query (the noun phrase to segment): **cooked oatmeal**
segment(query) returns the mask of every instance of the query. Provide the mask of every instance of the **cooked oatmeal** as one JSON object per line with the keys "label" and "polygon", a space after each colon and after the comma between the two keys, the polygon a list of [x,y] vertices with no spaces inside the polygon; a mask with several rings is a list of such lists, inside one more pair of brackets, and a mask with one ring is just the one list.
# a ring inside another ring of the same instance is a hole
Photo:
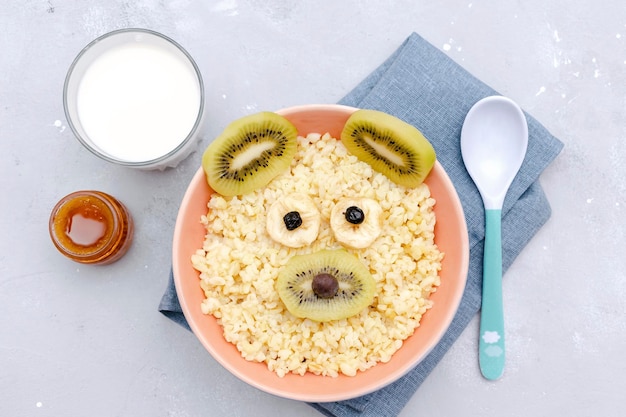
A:
{"label": "cooked oatmeal", "polygon": [[[290,372],[298,374],[311,373],[332,376],[343,374],[352,376],[381,362],[387,362],[419,325],[421,317],[433,305],[429,298],[440,283],[438,274],[443,256],[434,243],[435,203],[425,183],[414,189],[399,186],[348,152],[340,141],[328,135],[312,134],[298,138],[298,149],[290,168],[263,188],[242,196],[228,197],[213,194],[208,203],[208,214],[200,219],[208,231],[203,246],[192,257],[193,266],[200,272],[200,284],[206,296],[201,306],[203,312],[215,316],[223,328],[225,339],[235,345],[245,359],[264,363],[281,377]],[[334,238],[329,224],[330,214],[334,204],[344,197],[367,197],[377,200],[382,209],[382,232],[370,246],[364,249],[347,249],[358,257],[369,269],[376,282],[376,294],[370,306],[351,318],[323,323],[294,317],[287,311],[277,293],[275,283],[279,270],[294,255],[341,247]],[[295,192],[306,192],[314,201],[322,216],[318,237],[310,246],[296,249],[286,247],[272,240],[266,230],[266,211],[277,199]]]}

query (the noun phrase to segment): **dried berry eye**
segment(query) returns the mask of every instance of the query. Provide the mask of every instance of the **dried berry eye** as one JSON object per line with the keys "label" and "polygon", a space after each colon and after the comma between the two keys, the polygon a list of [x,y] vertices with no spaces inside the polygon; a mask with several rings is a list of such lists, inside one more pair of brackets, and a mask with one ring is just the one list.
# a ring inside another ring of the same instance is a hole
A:
{"label": "dried berry eye", "polygon": [[346,219],[349,223],[357,225],[362,223],[364,221],[365,217],[362,209],[356,206],[351,206],[346,209],[345,216]]}
{"label": "dried berry eye", "polygon": [[291,211],[284,215],[283,219],[285,226],[289,231],[294,230],[302,225],[302,219],[299,212],[295,211]]}

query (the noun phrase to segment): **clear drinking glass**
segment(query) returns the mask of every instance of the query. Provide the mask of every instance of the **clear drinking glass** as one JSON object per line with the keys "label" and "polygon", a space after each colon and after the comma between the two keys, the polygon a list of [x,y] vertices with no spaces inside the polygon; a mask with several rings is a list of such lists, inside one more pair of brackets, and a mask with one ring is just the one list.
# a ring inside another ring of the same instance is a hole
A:
{"label": "clear drinking glass", "polygon": [[188,52],[172,39],[151,30],[134,28],[114,31],[97,38],[86,46],[73,61],[66,76],[63,95],[64,110],[69,126],[79,141],[92,153],[109,162],[134,168],[147,169],[162,169],[175,166],[192,152],[196,143],[204,112],[204,87],[200,70]]}

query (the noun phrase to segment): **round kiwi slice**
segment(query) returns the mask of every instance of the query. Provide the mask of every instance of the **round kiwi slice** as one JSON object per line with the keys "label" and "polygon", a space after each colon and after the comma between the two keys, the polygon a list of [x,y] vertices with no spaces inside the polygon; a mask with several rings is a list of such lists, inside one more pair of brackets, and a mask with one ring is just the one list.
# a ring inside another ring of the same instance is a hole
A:
{"label": "round kiwi slice", "polygon": [[417,128],[392,115],[380,111],[363,109],[354,112],[346,122],[341,135],[341,139],[347,149],[361,160],[368,163],[375,170],[382,173],[396,183],[408,187],[415,187],[421,184],[430,172],[436,162],[436,154],[432,145]]}
{"label": "round kiwi slice", "polygon": [[357,257],[342,249],[337,250],[323,250],[315,253],[303,255],[297,255],[291,258],[279,273],[276,283],[278,294],[290,313],[297,317],[323,322],[342,319],[355,315],[368,306],[373,300],[375,292],[375,282],[368,269]]}
{"label": "round kiwi slice", "polygon": [[229,124],[225,129],[206,149],[202,158],[202,165],[211,188],[218,193],[225,196],[232,196],[245,194],[265,186],[275,177],[289,167],[295,153],[297,145],[297,130],[294,125],[282,116],[272,112],[262,112],[243,117]]}

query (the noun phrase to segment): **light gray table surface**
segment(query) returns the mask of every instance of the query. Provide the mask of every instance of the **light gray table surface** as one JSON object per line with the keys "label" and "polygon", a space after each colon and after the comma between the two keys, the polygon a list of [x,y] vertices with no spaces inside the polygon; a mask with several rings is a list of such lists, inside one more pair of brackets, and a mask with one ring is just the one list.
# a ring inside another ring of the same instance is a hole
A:
{"label": "light gray table surface", "polygon": [[[173,229],[180,200],[200,160],[198,151],[175,168],[162,171],[135,171],[101,161],[80,146],[68,127],[62,107],[62,86],[69,64],[84,45],[104,32],[125,27],[142,27],[160,31],[181,43],[197,61],[205,81],[206,119],[199,145],[203,149],[230,121],[249,113],[301,104],[336,102],[394,51],[414,30],[483,81],[513,99],[566,144],[563,152],[540,178],[553,208],[552,217],[505,274],[504,297],[508,360],[504,378],[490,383],[481,377],[477,364],[478,319],[474,320],[403,410],[401,416],[626,416],[626,236],[626,4],[621,0],[491,2],[464,0],[375,2],[367,1],[224,0],[220,1],[2,1],[0,5],[0,184],[3,196],[0,223],[0,416],[310,416],[321,415],[305,404],[272,396],[240,382],[213,359],[193,336],[156,311],[168,277]],[[63,258],[53,247],[46,228],[51,208],[60,197],[79,189],[97,189],[111,193],[127,204],[136,220],[136,233],[132,248],[121,261],[106,267],[83,266]]]}

